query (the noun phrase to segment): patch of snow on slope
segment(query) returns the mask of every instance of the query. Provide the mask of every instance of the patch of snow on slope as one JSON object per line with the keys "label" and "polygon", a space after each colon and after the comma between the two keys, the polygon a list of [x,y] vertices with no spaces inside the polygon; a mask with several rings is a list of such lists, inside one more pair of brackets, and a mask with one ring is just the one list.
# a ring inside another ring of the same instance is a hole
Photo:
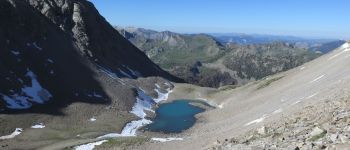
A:
{"label": "patch of snow on slope", "polygon": [[37,124],[30,127],[32,128],[37,129],[45,128],[45,125],[42,123]]}
{"label": "patch of snow on slope", "polygon": [[217,107],[221,109],[223,108],[224,103],[222,103],[217,106]]}
{"label": "patch of snow on slope", "polygon": [[55,62],[51,59],[47,59],[48,62],[53,64]]}
{"label": "patch of snow on slope", "polygon": [[161,88],[159,84],[155,83],[156,88],[160,89]]}
{"label": "patch of snow on slope", "polygon": [[34,42],[33,45],[35,48],[41,51],[42,49],[42,48],[38,46],[36,42]]}
{"label": "patch of snow on slope", "polygon": [[157,104],[158,103],[162,101],[167,100],[169,95],[172,91],[172,89],[171,91],[169,87],[166,91],[168,92],[164,93],[163,93],[160,91],[159,84],[158,87],[156,83],[156,87],[158,88],[154,89],[157,93],[158,97],[159,98],[155,98],[154,100]]}
{"label": "patch of snow on slope", "polygon": [[133,76],[137,77],[141,77],[143,75],[138,71],[133,70],[128,67],[126,67],[128,71],[132,73]]}
{"label": "patch of snow on slope", "polygon": [[141,118],[142,118],[146,117],[146,113],[144,111],[146,110],[151,111],[152,106],[155,104],[152,98],[146,94],[143,90],[139,89],[138,90],[138,96],[136,97],[136,101],[137,100],[135,104],[130,112]]}
{"label": "patch of snow on slope", "polygon": [[104,73],[111,77],[113,79],[117,79],[118,77],[118,75],[107,69],[101,66],[97,65],[100,69],[99,70]]}
{"label": "patch of snow on slope", "polygon": [[295,105],[301,102],[300,100],[297,101],[292,104],[293,105]]}
{"label": "patch of snow on slope", "polygon": [[121,135],[126,136],[136,136],[136,131],[143,126],[149,124],[153,122],[144,118],[143,118],[140,120],[133,121],[127,124],[123,129],[121,133]]}
{"label": "patch of snow on slope", "polygon": [[273,114],[277,114],[282,112],[283,110],[284,109],[280,108],[278,109],[273,112]]}
{"label": "patch of snow on slope", "polygon": [[96,146],[100,145],[108,141],[106,140],[101,140],[103,141],[99,141],[95,142],[82,145],[75,147],[75,150],[93,150],[95,147]]}
{"label": "patch of snow on slope", "polygon": [[11,51],[14,55],[18,56],[20,53],[21,52],[13,50]]}
{"label": "patch of snow on slope", "polygon": [[7,104],[7,106],[5,107],[12,109],[27,109],[31,107],[33,105],[29,102],[28,101],[28,97],[20,96],[17,94],[13,95],[10,97],[5,95],[0,94],[1,95],[3,96],[3,98]]}
{"label": "patch of snow on slope", "polygon": [[343,44],[340,48],[340,49],[344,49],[342,51],[328,58],[330,59],[327,60],[331,60],[340,55],[346,52],[350,51],[350,47],[349,43],[347,43]]}
{"label": "patch of snow on slope", "polygon": [[262,117],[247,123],[246,125],[245,123],[245,126],[249,126],[249,125],[262,122],[264,119],[268,117],[267,115],[263,115]]}
{"label": "patch of snow on slope", "polygon": [[313,94],[305,98],[308,99],[309,99],[317,95],[319,92],[317,92]]}
{"label": "patch of snow on slope", "polygon": [[[105,138],[125,137],[126,136],[136,136],[136,133],[139,128],[148,124],[152,123],[152,121],[145,118],[147,116],[146,115],[145,111],[149,111],[154,112],[152,109],[152,106],[157,103],[155,99],[153,99],[148,95],[141,89],[137,89],[138,96],[136,98],[136,102],[130,112],[142,119],[138,120],[132,121],[126,124],[121,133],[112,133],[108,134],[98,137],[98,139]],[[168,94],[161,93],[164,95],[158,95],[157,101],[162,100],[166,100],[167,96],[163,96]],[[168,91],[170,92],[170,88]]]}
{"label": "patch of snow on slope", "polygon": [[97,118],[93,117],[88,120],[91,122],[93,122],[97,120],[95,119]]}
{"label": "patch of snow on slope", "polygon": [[345,49],[350,48],[350,44],[348,42],[344,43],[341,47],[343,49]]}
{"label": "patch of snow on slope", "polygon": [[98,95],[95,91],[91,94],[88,94],[89,98],[90,97],[103,98],[103,96],[99,94]]}
{"label": "patch of snow on slope", "polygon": [[29,77],[30,77],[32,81],[31,82],[31,86],[25,86],[22,90],[26,95],[32,97],[31,101],[32,100],[33,101],[41,104],[50,99],[52,96],[46,89],[42,88],[42,87],[36,78],[36,75],[31,71],[27,71],[29,72],[25,75]]}
{"label": "patch of snow on slope", "polygon": [[310,83],[316,82],[317,81],[324,77],[326,75],[322,75],[318,77],[311,81]]}
{"label": "patch of snow on slope", "polygon": [[16,128],[14,132],[9,135],[2,136],[1,135],[0,140],[11,139],[20,134],[24,131],[23,130],[22,128]]}
{"label": "patch of snow on slope", "polygon": [[183,138],[152,138],[150,139],[154,141],[163,142],[176,141],[183,140]]}
{"label": "patch of snow on slope", "polygon": [[126,77],[131,78],[133,77],[131,76],[127,73],[120,69],[118,69],[119,72]]}

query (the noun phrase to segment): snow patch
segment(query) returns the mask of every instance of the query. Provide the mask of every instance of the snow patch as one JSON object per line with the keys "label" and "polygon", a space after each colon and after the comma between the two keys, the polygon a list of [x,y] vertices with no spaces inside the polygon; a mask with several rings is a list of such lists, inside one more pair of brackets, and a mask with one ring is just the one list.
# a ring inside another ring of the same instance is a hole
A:
{"label": "snow patch", "polygon": [[45,128],[45,125],[42,123],[37,124],[30,127],[32,128],[37,129]]}
{"label": "snow patch", "polygon": [[156,98],[153,100],[157,103],[161,102],[162,101],[167,100],[169,95],[172,91],[172,89],[171,91],[169,87],[166,91],[168,92],[164,93],[163,93],[159,90],[161,89],[157,87],[156,89],[153,89],[157,92],[158,98]]}
{"label": "snow patch", "polygon": [[10,51],[15,55],[17,56],[21,53],[19,51],[15,51],[14,50]]}
{"label": "snow patch", "polygon": [[42,49],[42,48],[38,46],[36,42],[35,41],[32,45],[37,49],[41,51]]}
{"label": "snow patch", "polygon": [[91,122],[93,122],[97,120],[95,119],[97,118],[93,117],[88,120]]}
{"label": "snow patch", "polygon": [[156,83],[156,85],[155,83],[156,88],[160,89],[161,88],[160,85]]}
{"label": "snow patch", "polygon": [[105,73],[113,79],[117,79],[118,77],[118,75],[107,69],[101,66],[96,65],[100,68],[100,71],[104,73]]}
{"label": "snow patch", "polygon": [[120,69],[118,69],[119,72],[126,77],[131,78],[133,77],[131,76],[127,73]]}
{"label": "snow patch", "polygon": [[11,139],[15,137],[23,132],[23,129],[21,128],[16,128],[14,132],[9,135],[1,136],[0,139],[1,140]]}
{"label": "snow patch", "polygon": [[310,83],[316,82],[317,81],[324,77],[326,75],[322,75],[318,77],[311,81]]}
{"label": "snow patch", "polygon": [[295,105],[301,102],[300,100],[297,101],[292,104],[293,105]]}
{"label": "snow patch", "polygon": [[328,58],[330,59],[327,60],[331,60],[340,55],[346,52],[350,51],[350,47],[349,43],[347,43],[343,44],[340,48],[340,49],[344,49],[342,51]]}
{"label": "snow patch", "polygon": [[263,115],[262,117],[247,123],[247,124],[244,125],[246,126],[250,126],[248,125],[259,123],[263,121],[264,119],[268,117],[267,115]]}
{"label": "snow patch", "polygon": [[126,136],[136,136],[136,133],[139,128],[148,124],[152,123],[152,121],[147,119],[146,120],[146,115],[145,111],[149,111],[153,112],[152,107],[153,105],[168,98],[168,94],[171,92],[170,87],[167,91],[167,93],[163,93],[159,92],[159,89],[157,89],[159,93],[158,92],[158,97],[154,99],[148,95],[141,89],[137,89],[138,96],[136,98],[136,102],[132,108],[133,109],[129,112],[141,118],[140,120],[135,120],[128,123],[126,125],[123,129],[121,133],[112,133],[108,134],[98,137],[98,139],[105,138],[125,137]]}
{"label": "snow patch", "polygon": [[343,49],[345,49],[350,48],[350,44],[348,42],[344,43],[341,47]]}
{"label": "snow patch", "polygon": [[30,71],[25,75],[29,77],[30,77],[32,81],[31,82],[31,87],[27,86],[25,86],[22,90],[26,95],[32,98],[31,100],[33,101],[41,104],[50,99],[52,96],[46,89],[42,88],[42,87],[36,78],[36,75],[31,71]]}
{"label": "snow patch", "polygon": [[3,98],[7,104],[7,106],[5,107],[12,109],[27,109],[31,107],[33,105],[29,102],[28,101],[28,97],[20,96],[17,94],[12,95],[11,97],[1,94],[0,95],[4,96],[3,97]]}
{"label": "snow patch", "polygon": [[[0,96],[2,96],[7,105],[6,107],[12,109],[27,109],[31,107],[32,105],[33,104],[29,102],[35,102],[41,104],[48,100],[53,96],[47,90],[42,87],[36,78],[36,76],[33,72],[29,71],[28,71],[26,75],[26,76],[31,78],[31,86],[25,86],[20,90],[22,90],[20,94],[14,94],[10,96],[5,95],[0,93]],[[18,78],[18,81],[23,82],[22,80]]]}
{"label": "snow patch", "polygon": [[103,98],[103,96],[98,94],[95,92],[93,92],[93,96],[99,98]]}
{"label": "snow patch", "polygon": [[221,109],[223,108],[224,103],[222,103],[217,106],[217,107]]}
{"label": "snow patch", "polygon": [[309,99],[317,95],[318,95],[319,92],[317,92],[305,98],[308,99]]}
{"label": "snow patch", "polygon": [[151,138],[151,140],[161,142],[177,141],[183,140],[183,138]]}
{"label": "snow patch", "polygon": [[145,110],[151,111],[153,109],[151,109],[154,103],[153,99],[144,92],[143,90],[139,89],[138,90],[138,96],[136,98],[136,102],[133,107],[131,111],[130,112],[141,118],[145,118],[146,116]]}
{"label": "snow patch", "polygon": [[95,91],[91,94],[86,95],[89,97],[103,98],[103,96],[99,94],[98,95]]}
{"label": "snow patch", "polygon": [[283,109],[281,108],[278,109],[273,112],[273,114],[277,114],[283,112]]}
{"label": "snow patch", "polygon": [[93,150],[95,147],[96,146],[100,145],[108,141],[106,140],[101,140],[103,141],[99,141],[95,142],[82,145],[75,147],[75,150]]}
{"label": "snow patch", "polygon": [[138,71],[133,70],[128,67],[126,67],[128,71],[132,73],[133,76],[137,77],[141,77],[143,75]]}
{"label": "snow patch", "polygon": [[48,62],[53,64],[55,62],[51,59],[47,59]]}

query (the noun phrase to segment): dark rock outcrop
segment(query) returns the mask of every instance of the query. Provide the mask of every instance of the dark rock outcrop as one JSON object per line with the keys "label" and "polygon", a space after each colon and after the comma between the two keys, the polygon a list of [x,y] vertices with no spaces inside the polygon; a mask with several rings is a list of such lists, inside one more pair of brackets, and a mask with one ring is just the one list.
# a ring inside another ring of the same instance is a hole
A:
{"label": "dark rock outcrop", "polygon": [[[117,82],[122,78],[129,78],[133,79],[141,77],[158,76],[174,81],[182,81],[161,69],[148,59],[146,55],[121,36],[98,12],[90,2],[83,0],[1,0],[0,5],[0,54],[0,112],[22,112],[23,108],[27,111],[56,113],[58,109],[76,101],[82,101],[92,103],[123,103],[117,105],[132,106],[135,98],[134,87],[129,87]],[[45,103],[47,105],[36,105]]]}

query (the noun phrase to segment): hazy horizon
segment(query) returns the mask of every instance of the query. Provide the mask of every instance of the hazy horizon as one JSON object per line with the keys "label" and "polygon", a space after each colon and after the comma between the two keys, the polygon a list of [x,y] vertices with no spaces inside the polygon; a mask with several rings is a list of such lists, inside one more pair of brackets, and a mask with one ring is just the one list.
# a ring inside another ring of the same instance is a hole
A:
{"label": "hazy horizon", "polygon": [[224,0],[219,2],[215,1],[205,0],[199,2],[195,0],[163,1],[159,0],[149,1],[134,0],[128,1],[105,1],[91,0],[99,11],[111,24],[124,27],[129,26],[150,29],[158,31],[171,31],[181,33],[235,33],[291,36],[309,38],[350,39],[350,31],[346,26],[350,24],[350,20],[346,19],[350,14],[347,7],[350,2],[345,0],[325,1],[318,1],[314,0],[306,1],[280,1],[276,0],[262,1],[257,0],[239,1],[234,1]]}

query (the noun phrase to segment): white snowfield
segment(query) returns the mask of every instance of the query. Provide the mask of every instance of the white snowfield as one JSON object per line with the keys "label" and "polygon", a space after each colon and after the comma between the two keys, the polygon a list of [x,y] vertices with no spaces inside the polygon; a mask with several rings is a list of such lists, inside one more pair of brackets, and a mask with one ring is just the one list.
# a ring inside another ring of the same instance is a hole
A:
{"label": "white snowfield", "polygon": [[[164,93],[160,92],[160,86],[155,85],[156,87],[155,91],[159,94],[157,98],[153,98],[145,93],[143,89],[138,89],[138,95],[136,98],[136,102],[130,112],[131,113],[139,117],[141,119],[139,120],[135,120],[128,123],[126,125],[123,129],[121,133],[112,133],[108,134],[98,137],[98,139],[112,138],[119,137],[136,136],[136,133],[138,129],[148,124],[152,123],[152,121],[145,118],[146,116],[145,110],[146,111],[154,112],[151,107],[155,104],[158,103],[167,99],[170,92],[173,92],[168,88],[166,93]],[[171,86],[168,82],[168,86]]]}
{"label": "white snowfield", "polygon": [[106,140],[103,140],[95,142],[82,145],[75,147],[75,150],[93,150],[95,147],[96,146],[100,145],[108,141]]}
{"label": "white snowfield", "polygon": [[53,96],[47,90],[42,87],[36,78],[36,75],[31,71],[27,71],[29,72],[25,75],[31,78],[32,82],[31,81],[31,86],[25,86],[22,90],[26,95],[32,97],[31,101],[42,104],[43,103],[51,98]]}
{"label": "white snowfield", "polygon": [[[125,77],[129,78],[138,77],[142,77],[142,74],[138,71],[134,70],[127,66],[123,65],[123,68],[118,68],[118,71],[116,72],[114,72],[110,69],[97,65],[100,69],[99,70],[104,73],[105,73],[109,76],[114,79],[119,79]],[[126,73],[129,72],[131,73]]]}
{"label": "white snowfield", "polygon": [[320,76],[319,76],[310,82],[311,83],[316,82],[324,77],[326,75],[322,75]]}
{"label": "white snowfield", "polygon": [[15,50],[13,50],[10,52],[17,56],[20,55],[20,52]]}
{"label": "white snowfield", "polygon": [[37,124],[30,127],[32,128],[37,129],[39,129],[45,128],[45,125],[42,123]]}
{"label": "white snowfield", "polygon": [[35,41],[32,45],[37,49],[41,51],[42,50],[44,50],[42,48],[38,46],[36,42]]}
{"label": "white snowfield", "polygon": [[330,59],[327,60],[331,60],[345,53],[350,51],[350,44],[348,43],[343,44],[339,49],[341,50],[341,51],[335,54],[328,58]]}
{"label": "white snowfield", "polygon": [[151,138],[151,140],[161,142],[177,141],[183,140],[183,138]]}
{"label": "white snowfield", "polygon": [[266,117],[267,119],[268,115],[264,114],[266,115],[264,115],[261,117],[252,121],[247,123],[247,124],[244,125],[247,126],[254,124],[259,123],[265,120]]}
{"label": "white snowfield", "polygon": [[32,102],[42,104],[50,99],[52,96],[48,90],[44,89],[36,78],[36,76],[33,72],[29,70],[26,75],[27,77],[31,78],[31,85],[25,85],[21,90],[21,92],[10,96],[6,95],[0,93],[0,94],[3,98],[7,104],[6,108],[15,109],[27,109],[31,107],[32,105],[31,101]]}
{"label": "white snowfield", "polygon": [[47,59],[48,62],[52,64],[55,62],[51,59]]}
{"label": "white snowfield", "polygon": [[93,117],[88,120],[91,122],[93,122],[97,120],[95,119],[97,118]]}
{"label": "white snowfield", "polygon": [[14,132],[9,135],[1,136],[0,139],[1,140],[11,139],[15,137],[23,132],[23,129],[21,128],[16,128]]}

